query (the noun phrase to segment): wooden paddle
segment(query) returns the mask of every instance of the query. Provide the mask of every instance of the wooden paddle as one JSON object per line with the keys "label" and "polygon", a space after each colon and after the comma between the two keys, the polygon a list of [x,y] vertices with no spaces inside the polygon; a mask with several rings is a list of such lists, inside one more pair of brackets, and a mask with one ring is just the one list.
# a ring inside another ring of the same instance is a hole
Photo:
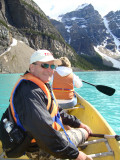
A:
{"label": "wooden paddle", "polygon": [[90,83],[83,80],[81,81],[88,84],[89,84],[95,87],[96,87],[96,89],[105,94],[109,96],[113,95],[115,93],[115,89],[107,86],[101,85],[95,85]]}
{"label": "wooden paddle", "polygon": [[91,133],[90,136],[93,137],[108,138],[114,138],[118,141],[120,141],[120,135],[111,135],[101,134],[97,134]]}

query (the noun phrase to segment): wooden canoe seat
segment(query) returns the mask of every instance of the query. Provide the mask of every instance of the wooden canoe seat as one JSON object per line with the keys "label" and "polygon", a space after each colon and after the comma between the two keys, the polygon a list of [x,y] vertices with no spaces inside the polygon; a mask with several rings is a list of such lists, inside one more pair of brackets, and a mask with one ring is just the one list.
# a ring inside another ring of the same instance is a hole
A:
{"label": "wooden canoe seat", "polygon": [[100,139],[89,141],[87,141],[83,144],[79,146],[86,146],[90,144],[92,144],[104,142],[105,143],[108,150],[108,152],[105,152],[88,155],[91,156],[93,158],[99,157],[110,156],[114,156],[114,153],[111,149],[107,139],[103,138],[101,139]]}

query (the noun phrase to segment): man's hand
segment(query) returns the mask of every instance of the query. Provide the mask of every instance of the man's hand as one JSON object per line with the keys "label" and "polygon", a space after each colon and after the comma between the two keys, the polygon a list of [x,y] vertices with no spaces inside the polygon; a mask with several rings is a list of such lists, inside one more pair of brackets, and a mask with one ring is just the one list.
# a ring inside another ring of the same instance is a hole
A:
{"label": "man's hand", "polygon": [[80,128],[84,128],[88,133],[88,134],[92,133],[92,131],[89,126],[88,126],[83,123],[81,123],[80,126]]}
{"label": "man's hand", "polygon": [[78,157],[74,160],[93,160],[91,157],[80,151],[79,150],[79,154]]}

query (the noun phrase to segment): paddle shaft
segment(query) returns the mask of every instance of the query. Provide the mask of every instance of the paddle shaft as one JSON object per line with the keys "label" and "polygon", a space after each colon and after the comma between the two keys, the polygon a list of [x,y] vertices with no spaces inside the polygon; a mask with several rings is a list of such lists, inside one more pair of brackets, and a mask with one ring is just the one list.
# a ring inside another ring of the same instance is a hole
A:
{"label": "paddle shaft", "polygon": [[111,135],[101,134],[97,134],[91,133],[90,136],[93,137],[108,138],[115,138],[118,142],[120,139],[120,135]]}
{"label": "paddle shaft", "polygon": [[96,85],[90,83],[83,80],[81,81],[88,84],[89,84],[96,87]]}

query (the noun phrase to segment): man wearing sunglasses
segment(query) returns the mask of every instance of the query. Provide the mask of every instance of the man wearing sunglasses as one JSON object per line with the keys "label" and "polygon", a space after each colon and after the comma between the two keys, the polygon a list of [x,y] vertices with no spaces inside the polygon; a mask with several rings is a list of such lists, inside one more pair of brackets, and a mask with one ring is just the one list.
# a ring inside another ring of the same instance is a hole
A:
{"label": "man wearing sunglasses", "polygon": [[[15,86],[12,92],[10,102],[10,106],[12,113],[12,115],[18,126],[20,126],[25,132],[27,134],[31,136],[31,140],[26,149],[26,153],[30,159],[39,160],[47,160],[49,159],[54,160],[57,158],[67,159],[86,160],[93,160],[89,156],[78,150],[76,146],[80,143],[84,143],[87,138],[91,132],[90,128],[86,125],[80,122],[75,116],[69,115],[60,108],[59,107],[51,89],[51,87],[49,83],[52,76],[57,65],[61,64],[60,60],[53,57],[52,53],[47,50],[39,50],[34,52],[30,59],[29,72],[26,72],[19,80]],[[64,130],[63,124],[76,128],[68,131]],[[72,141],[68,136],[72,135]],[[61,127],[64,131],[60,131]],[[76,134],[80,135],[76,138]]]}

